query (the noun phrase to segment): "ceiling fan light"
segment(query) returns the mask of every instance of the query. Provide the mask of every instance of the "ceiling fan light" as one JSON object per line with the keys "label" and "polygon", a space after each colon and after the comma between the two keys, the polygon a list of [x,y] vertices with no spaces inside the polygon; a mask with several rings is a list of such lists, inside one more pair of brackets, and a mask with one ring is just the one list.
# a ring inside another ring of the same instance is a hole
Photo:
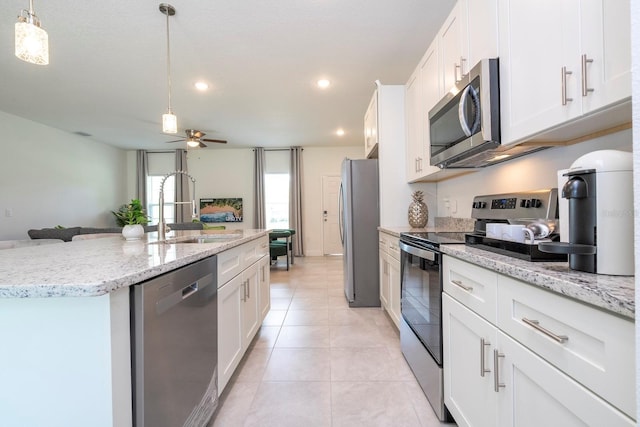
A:
{"label": "ceiling fan light", "polygon": [[199,147],[200,143],[200,142],[194,139],[189,138],[188,140],[187,138],[187,145],[190,147]]}
{"label": "ceiling fan light", "polygon": [[39,65],[47,65],[49,61],[48,36],[47,32],[40,27],[40,23],[37,17],[30,11],[23,10],[15,25],[15,55],[20,59],[27,62]]}
{"label": "ceiling fan light", "polygon": [[173,114],[170,112],[167,113],[162,115],[163,133],[176,134],[177,132],[177,117]]}

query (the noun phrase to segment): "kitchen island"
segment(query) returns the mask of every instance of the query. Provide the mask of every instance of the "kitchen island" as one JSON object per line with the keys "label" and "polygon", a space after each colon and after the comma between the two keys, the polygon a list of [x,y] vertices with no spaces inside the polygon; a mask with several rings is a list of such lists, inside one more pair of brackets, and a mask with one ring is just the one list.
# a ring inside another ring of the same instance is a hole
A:
{"label": "kitchen island", "polygon": [[129,287],[199,260],[267,236],[269,230],[239,230],[226,232],[229,236],[210,235],[212,243],[178,243],[206,233],[202,231],[179,231],[168,234],[169,243],[157,242],[157,233],[148,233],[142,241],[126,242],[120,236],[0,251],[0,338],[2,345],[0,353],[0,426],[132,426],[132,416],[130,310]]}

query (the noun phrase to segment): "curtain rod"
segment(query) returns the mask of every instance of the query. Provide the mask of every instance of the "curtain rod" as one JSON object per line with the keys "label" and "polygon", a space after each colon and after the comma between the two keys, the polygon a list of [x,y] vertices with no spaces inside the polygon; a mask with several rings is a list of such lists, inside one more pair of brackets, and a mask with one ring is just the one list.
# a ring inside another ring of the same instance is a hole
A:
{"label": "curtain rod", "polygon": [[[264,151],[289,151],[293,148],[296,148],[294,147],[290,148],[264,148]],[[304,148],[301,148],[302,151],[304,151]],[[255,148],[252,150],[255,151]]]}

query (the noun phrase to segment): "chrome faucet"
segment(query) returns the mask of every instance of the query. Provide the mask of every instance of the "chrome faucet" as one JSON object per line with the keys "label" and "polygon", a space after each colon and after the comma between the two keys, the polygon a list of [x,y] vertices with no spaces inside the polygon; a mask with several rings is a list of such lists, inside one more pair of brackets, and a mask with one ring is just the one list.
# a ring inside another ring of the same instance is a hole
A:
{"label": "chrome faucet", "polygon": [[[159,204],[159,211],[158,234],[158,240],[163,241],[166,239],[166,233],[171,231],[164,220],[164,185],[167,179],[171,176],[176,176],[180,174],[185,175],[193,182],[193,197],[195,197],[195,179],[185,171],[181,170],[176,170],[165,175],[162,180],[160,185]],[[192,204],[192,218],[197,218],[197,213],[195,199],[190,202],[175,202],[176,205],[181,204]]]}

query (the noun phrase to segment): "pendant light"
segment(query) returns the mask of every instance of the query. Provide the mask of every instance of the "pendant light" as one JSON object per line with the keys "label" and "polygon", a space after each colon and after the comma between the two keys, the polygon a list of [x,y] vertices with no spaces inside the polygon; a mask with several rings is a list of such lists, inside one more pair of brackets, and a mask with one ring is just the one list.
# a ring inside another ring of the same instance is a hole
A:
{"label": "pendant light", "polygon": [[169,30],[169,17],[175,15],[176,12],[174,7],[165,3],[160,3],[159,8],[160,12],[166,15],[166,22],[167,36],[166,40],[167,44],[167,70],[168,92],[168,108],[167,113],[163,114],[162,119],[162,130],[164,133],[175,134],[177,133],[177,118],[173,113],[171,107],[171,78],[170,53]]}
{"label": "pendant light", "polygon": [[20,59],[27,62],[39,65],[45,65],[49,64],[48,36],[47,32],[41,28],[41,22],[35,14],[33,6],[33,0],[29,0],[29,10],[21,10],[18,16],[18,21],[15,25],[15,55]]}

